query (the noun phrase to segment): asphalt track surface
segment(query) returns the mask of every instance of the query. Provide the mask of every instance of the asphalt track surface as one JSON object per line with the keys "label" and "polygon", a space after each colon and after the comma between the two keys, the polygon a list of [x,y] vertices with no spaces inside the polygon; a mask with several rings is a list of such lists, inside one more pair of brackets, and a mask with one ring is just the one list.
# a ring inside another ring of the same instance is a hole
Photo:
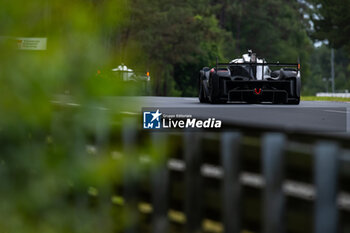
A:
{"label": "asphalt track surface", "polygon": [[[98,108],[106,110],[111,109],[119,111],[124,114],[137,115],[141,115],[144,110],[155,110],[159,109],[162,114],[177,114],[190,115],[195,118],[202,119],[214,118],[223,122],[223,126],[232,126],[269,129],[282,131],[330,134],[338,134],[341,136],[350,136],[350,102],[314,101],[301,101],[300,105],[250,104],[234,103],[220,104],[203,104],[199,102],[198,98],[174,97],[153,97],[149,96],[127,97],[120,97],[113,96],[101,98],[103,99],[97,103]],[[54,97],[52,103],[67,105],[73,107],[83,107],[69,96],[62,95]]]}
{"label": "asphalt track surface", "polygon": [[224,125],[253,126],[292,131],[301,131],[329,133],[337,133],[348,134],[350,126],[350,103],[346,102],[318,101],[301,101],[300,105],[283,105],[261,104],[245,104],[239,103],[217,104],[203,104],[199,102],[198,98],[157,97],[156,97],[110,97],[111,102],[117,101],[121,104],[124,104],[127,109],[127,113],[133,114],[141,113],[144,108],[160,109],[163,114],[186,114],[194,117],[203,119],[212,118],[222,120]]}

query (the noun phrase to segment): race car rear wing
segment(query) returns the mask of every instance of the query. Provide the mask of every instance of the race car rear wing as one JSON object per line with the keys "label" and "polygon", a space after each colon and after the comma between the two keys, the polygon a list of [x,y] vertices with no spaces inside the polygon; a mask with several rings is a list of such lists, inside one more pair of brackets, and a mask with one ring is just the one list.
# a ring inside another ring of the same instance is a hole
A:
{"label": "race car rear wing", "polygon": [[300,68],[300,64],[296,63],[278,63],[280,62],[272,63],[261,63],[245,62],[243,63],[217,63],[217,67],[220,66],[240,66],[244,65],[255,66],[266,66],[283,67],[293,67],[297,69],[299,72]]}
{"label": "race car rear wing", "polygon": [[[244,65],[251,66],[262,66],[262,70],[264,70],[264,66],[277,67],[288,67],[295,68],[297,71],[298,72],[300,71],[301,67],[299,63],[281,63],[277,62],[275,63],[269,63],[265,62],[261,63],[253,62],[233,63],[218,63],[217,61],[216,65],[216,69],[218,69],[219,65],[220,67],[225,66],[225,67],[240,66]],[[264,75],[263,73],[262,71],[262,75]]]}

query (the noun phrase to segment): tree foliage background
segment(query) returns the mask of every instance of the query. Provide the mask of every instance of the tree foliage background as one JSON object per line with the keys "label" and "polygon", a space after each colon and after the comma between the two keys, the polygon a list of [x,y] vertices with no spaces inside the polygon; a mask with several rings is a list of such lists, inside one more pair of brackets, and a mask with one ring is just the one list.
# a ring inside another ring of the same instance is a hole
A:
{"label": "tree foliage background", "polygon": [[154,79],[154,94],[159,95],[170,95],[195,96],[197,91],[196,80],[199,69],[205,66],[212,66],[215,62],[217,56],[220,61],[227,61],[240,56],[249,49],[253,49],[260,57],[265,57],[271,61],[297,62],[298,58],[303,64],[303,72],[306,77],[310,74],[308,60],[313,46],[306,30],[307,23],[303,17],[302,9],[304,5],[296,1],[274,0],[262,1],[258,0],[236,1],[213,0],[173,1],[153,0],[155,1],[131,0],[131,18],[127,27],[124,31],[124,43],[136,43],[142,48],[146,55],[148,64],[152,71]]}
{"label": "tree foliage background", "polygon": [[[260,57],[265,57],[268,61],[301,62],[302,66],[303,88],[303,95],[314,94],[318,91],[325,91],[325,83],[318,75],[329,78],[330,70],[314,68],[325,65],[314,62],[324,58],[320,58],[322,48],[314,48],[313,43],[319,41],[337,49],[336,54],[339,52],[336,74],[336,90],[343,91],[350,88],[346,78],[349,73],[347,56],[349,52],[348,47],[349,14],[347,13],[349,1],[307,0],[250,0],[242,1],[210,0],[174,1],[154,0],[150,1],[140,0],[130,0],[130,18],[126,26],[119,35],[119,39],[115,44],[129,45],[144,52],[144,57],[131,58],[124,52],[121,60],[137,66],[141,63],[144,69],[150,69],[153,77],[153,94],[157,95],[182,96],[195,96],[197,92],[197,84],[196,79],[200,68],[207,66],[214,66],[217,56],[220,61],[225,62],[240,56],[249,49],[253,49]],[[345,56],[341,55],[343,47],[346,51]]]}
{"label": "tree foliage background", "polygon": [[312,65],[312,74],[308,81],[307,79],[308,90],[311,94],[321,90],[326,90],[327,81],[322,83],[322,79],[326,80],[330,78],[330,48],[335,48],[335,90],[341,92],[348,91],[350,88],[350,82],[349,78],[350,74],[350,42],[349,38],[350,32],[350,0],[339,0],[334,1],[326,0],[311,0],[307,3],[310,9],[308,13],[312,24],[308,29],[310,37],[315,41],[322,42],[323,46],[314,49],[310,62]]}

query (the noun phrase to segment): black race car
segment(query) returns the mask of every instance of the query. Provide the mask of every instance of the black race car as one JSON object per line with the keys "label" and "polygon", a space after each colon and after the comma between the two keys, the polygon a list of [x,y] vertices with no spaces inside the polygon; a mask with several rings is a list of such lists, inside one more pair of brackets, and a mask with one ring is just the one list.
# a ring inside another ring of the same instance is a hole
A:
{"label": "black race car", "polygon": [[[212,104],[231,102],[262,103],[287,104],[300,104],[300,98],[301,81],[300,74],[300,65],[297,63],[293,64],[289,63],[268,63],[263,59],[258,59],[254,53],[250,50],[240,58],[234,60],[229,63],[217,63],[216,67],[211,69],[207,67],[203,68],[200,72],[199,79],[199,99],[201,103],[214,103]],[[280,68],[272,71],[270,67]]]}

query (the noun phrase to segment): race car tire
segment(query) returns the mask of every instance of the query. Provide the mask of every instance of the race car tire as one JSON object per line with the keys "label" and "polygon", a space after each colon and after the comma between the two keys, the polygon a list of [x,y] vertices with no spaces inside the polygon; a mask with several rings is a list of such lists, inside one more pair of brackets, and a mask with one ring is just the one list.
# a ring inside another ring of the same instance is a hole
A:
{"label": "race car tire", "polygon": [[220,80],[219,79],[220,77],[215,74],[211,74],[209,78],[209,100],[211,104],[217,104],[222,103],[224,102],[219,99],[220,95],[220,83],[219,85]]}
{"label": "race car tire", "polygon": [[295,105],[299,105],[300,103],[300,97],[297,98],[293,100],[288,101],[288,103],[286,104]]}
{"label": "race car tire", "polygon": [[204,88],[203,85],[203,81],[201,77],[200,76],[199,83],[199,99],[200,103],[208,103],[209,101],[205,94]]}

